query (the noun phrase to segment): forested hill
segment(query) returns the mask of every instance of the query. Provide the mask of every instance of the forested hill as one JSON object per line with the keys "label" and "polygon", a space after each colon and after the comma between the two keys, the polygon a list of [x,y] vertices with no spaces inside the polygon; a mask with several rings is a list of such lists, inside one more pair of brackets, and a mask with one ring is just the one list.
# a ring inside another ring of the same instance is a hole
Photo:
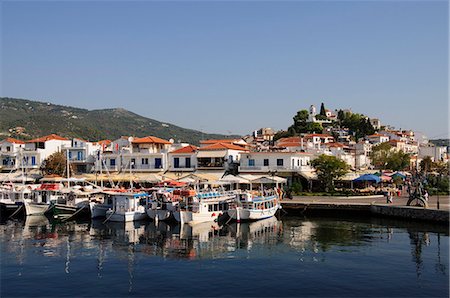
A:
{"label": "forested hill", "polygon": [[122,136],[132,136],[141,137],[151,135],[166,139],[172,138],[176,141],[188,142],[192,144],[198,144],[201,139],[222,139],[236,137],[217,134],[208,134],[197,131],[176,126],[166,122],[161,122],[141,116],[121,108],[96,110],[89,110],[67,106],[57,105],[51,103],[3,97],[0,101],[0,140],[7,137],[13,137],[25,140],[54,133],[68,138],[77,137],[91,141],[106,139],[114,140]]}

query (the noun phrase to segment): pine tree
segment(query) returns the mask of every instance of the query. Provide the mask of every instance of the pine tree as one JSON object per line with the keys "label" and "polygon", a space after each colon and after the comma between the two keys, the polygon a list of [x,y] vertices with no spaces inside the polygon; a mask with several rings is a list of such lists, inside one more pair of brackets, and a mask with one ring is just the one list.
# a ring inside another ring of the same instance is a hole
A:
{"label": "pine tree", "polygon": [[325,116],[326,116],[326,111],[324,105],[324,103],[321,103],[320,114],[320,115]]}

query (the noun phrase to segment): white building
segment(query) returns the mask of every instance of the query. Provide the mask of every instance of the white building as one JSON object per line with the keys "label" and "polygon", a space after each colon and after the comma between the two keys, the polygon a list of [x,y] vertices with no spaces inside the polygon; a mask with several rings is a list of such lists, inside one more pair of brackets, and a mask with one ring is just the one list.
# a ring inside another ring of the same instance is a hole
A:
{"label": "white building", "polygon": [[355,168],[358,169],[366,169],[370,167],[371,165],[370,155],[372,150],[373,145],[367,141],[361,141],[354,145],[355,147],[355,155],[356,153],[355,162]]}
{"label": "white building", "polygon": [[9,171],[20,168],[20,154],[25,145],[25,142],[12,138],[7,138],[7,139],[0,141],[0,157],[1,161],[0,165],[0,169],[4,171]]}
{"label": "white building", "polygon": [[249,152],[240,154],[240,161],[239,172],[252,173],[267,173],[276,171],[279,172],[288,172],[311,171],[310,163],[312,156],[311,154],[300,152]]}
{"label": "white building", "polygon": [[377,133],[372,135],[366,136],[366,140],[367,140],[372,144],[378,144],[382,143],[390,141],[389,140],[389,136],[385,135],[386,134],[381,134]]}
{"label": "white building", "polygon": [[198,147],[192,145],[188,145],[173,151],[169,152],[169,171],[174,172],[192,172],[196,170],[197,166],[197,156]]}
{"label": "white building", "polygon": [[75,138],[71,140],[71,144],[67,146],[63,146],[61,150],[65,152],[66,156],[71,164],[76,170],[76,172],[87,173],[85,172],[90,172],[96,161],[98,152],[102,149],[102,145],[98,143],[93,143],[79,138]]}
{"label": "white building", "polygon": [[434,144],[428,143],[430,144],[425,144],[420,146],[419,149],[419,159],[422,159],[428,156],[431,157],[432,161],[436,162],[441,161],[447,162],[447,147],[443,146],[435,146]]}
{"label": "white building", "polygon": [[26,142],[23,153],[23,167],[26,169],[38,169],[41,165],[44,160],[52,154],[57,152],[61,152],[63,148],[71,145],[71,140],[61,137],[55,134],[50,135],[34,139]]}
{"label": "white building", "polygon": [[241,154],[250,151],[242,146],[226,143],[217,143],[211,145],[198,148],[197,157],[197,165],[198,169],[205,170],[230,170],[235,168],[239,162]]}
{"label": "white building", "polygon": [[[102,170],[115,171],[148,172],[158,172],[166,170],[168,166],[168,153],[172,144],[171,142],[153,136],[149,136],[141,138],[123,137],[111,143],[112,152],[104,151],[101,156],[102,164]],[[97,161],[96,170],[100,171],[100,165]]]}

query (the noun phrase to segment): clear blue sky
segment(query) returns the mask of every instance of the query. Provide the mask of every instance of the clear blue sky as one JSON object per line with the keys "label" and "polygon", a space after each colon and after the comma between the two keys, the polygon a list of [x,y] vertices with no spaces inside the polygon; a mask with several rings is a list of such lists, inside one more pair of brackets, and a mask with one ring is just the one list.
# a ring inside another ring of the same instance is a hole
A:
{"label": "clear blue sky", "polygon": [[144,1],[129,2],[121,1],[76,2],[58,1],[5,1],[1,3],[2,53],[2,96],[32,99],[92,109],[121,107],[154,119],[208,132],[246,134],[259,127],[287,128],[298,110],[324,102],[327,108],[349,108],[400,128],[422,131],[432,138],[448,136],[448,56],[449,44],[448,1],[267,1],[223,2],[201,1],[176,1],[166,2]]}

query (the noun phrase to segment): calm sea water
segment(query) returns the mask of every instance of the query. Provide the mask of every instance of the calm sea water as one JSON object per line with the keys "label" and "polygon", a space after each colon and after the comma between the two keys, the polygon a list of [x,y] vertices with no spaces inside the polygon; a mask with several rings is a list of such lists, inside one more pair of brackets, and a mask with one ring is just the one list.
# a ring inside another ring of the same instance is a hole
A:
{"label": "calm sea water", "polygon": [[50,223],[45,217],[31,217],[23,221],[9,221],[0,226],[1,258],[1,297],[23,296],[44,297],[80,296],[99,297],[117,297],[124,296],[147,297],[199,296],[210,297],[226,296],[257,297],[277,296],[322,297],[449,297],[449,230],[447,226],[388,219],[362,218],[285,217],[280,220],[274,218],[252,223],[233,224],[220,227],[209,223],[192,227],[161,223],[157,225],[151,222],[120,224],[93,222]]}

